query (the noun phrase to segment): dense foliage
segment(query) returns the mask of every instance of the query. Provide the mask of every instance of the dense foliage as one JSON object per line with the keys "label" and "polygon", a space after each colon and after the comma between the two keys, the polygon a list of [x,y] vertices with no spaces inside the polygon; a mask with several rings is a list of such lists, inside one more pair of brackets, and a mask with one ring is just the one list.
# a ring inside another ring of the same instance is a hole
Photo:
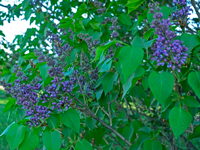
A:
{"label": "dense foliage", "polygon": [[[162,1],[134,0],[127,0],[97,1],[87,0],[83,2],[74,0],[23,0],[20,5],[6,6],[0,3],[0,7],[8,8],[8,12],[0,11],[1,25],[23,15],[24,19],[36,24],[38,28],[29,28],[24,35],[17,35],[12,43],[8,43],[3,37],[1,42],[2,46],[0,50],[1,72],[1,83],[10,97],[5,107],[4,112],[10,111],[10,115],[20,115],[21,121],[11,123],[0,136],[6,136],[11,149],[28,150],[40,149],[55,150],[89,150],[93,149],[112,150],[128,149],[132,150],[141,149],[147,150],[184,149],[196,149],[200,148],[192,140],[200,136],[199,108],[200,104],[200,39],[199,24],[200,17],[196,2],[192,0],[191,3],[184,0]],[[199,18],[194,18],[193,22],[189,22],[187,17],[192,11],[192,6]],[[11,55],[4,51],[8,48],[13,51]],[[180,146],[178,139],[185,143]],[[11,114],[15,109],[18,114]],[[193,24],[193,29],[188,24]],[[5,36],[1,31],[0,35]]]}

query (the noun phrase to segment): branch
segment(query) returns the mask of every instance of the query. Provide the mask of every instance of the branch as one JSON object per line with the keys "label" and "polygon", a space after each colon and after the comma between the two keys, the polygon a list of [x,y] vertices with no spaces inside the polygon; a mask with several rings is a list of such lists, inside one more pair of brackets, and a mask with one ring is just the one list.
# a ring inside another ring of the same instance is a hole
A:
{"label": "branch", "polygon": [[108,107],[109,115],[110,122],[110,126],[112,126],[112,122],[111,109],[110,110],[111,104],[110,99],[110,95],[108,95],[109,97]]}
{"label": "branch", "polygon": [[85,113],[99,122],[104,126],[110,130],[110,131],[114,133],[120,138],[129,146],[133,145],[124,137],[119,133],[112,127],[108,125],[94,114],[94,112],[89,109],[87,105],[83,104],[78,98],[73,95],[74,94],[68,93],[78,102],[85,108],[84,112],[87,112]]}
{"label": "branch", "polygon": [[8,9],[11,7],[1,4],[0,5],[0,6]]}
{"label": "branch", "polygon": [[200,14],[198,8],[197,8],[194,0],[191,0],[191,3],[194,8],[199,20],[200,23]]}

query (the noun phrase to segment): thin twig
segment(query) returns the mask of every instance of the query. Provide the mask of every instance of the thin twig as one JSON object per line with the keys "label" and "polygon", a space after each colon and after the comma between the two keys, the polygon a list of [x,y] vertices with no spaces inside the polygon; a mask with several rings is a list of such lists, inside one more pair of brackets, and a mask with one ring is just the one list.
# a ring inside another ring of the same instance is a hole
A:
{"label": "thin twig", "polygon": [[109,96],[108,107],[109,114],[110,126],[112,126],[112,120],[111,111],[110,107],[111,107],[110,99],[110,95],[107,96]]}
{"label": "thin twig", "polygon": [[108,125],[94,114],[94,112],[89,109],[88,106],[81,102],[78,98],[73,95],[74,94],[69,93],[74,99],[75,100],[81,104],[85,109],[84,111],[81,111],[85,113],[96,120],[108,129],[115,134],[129,146],[133,145],[124,137],[112,127]]}

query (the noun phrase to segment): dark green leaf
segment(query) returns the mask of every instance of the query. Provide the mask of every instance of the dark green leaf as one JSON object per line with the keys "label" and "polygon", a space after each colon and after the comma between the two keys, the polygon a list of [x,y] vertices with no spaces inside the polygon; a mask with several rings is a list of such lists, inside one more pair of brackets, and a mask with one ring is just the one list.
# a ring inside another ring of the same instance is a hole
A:
{"label": "dark green leaf", "polygon": [[118,73],[115,73],[109,72],[105,74],[102,79],[102,83],[105,94],[106,94],[110,91],[112,90],[114,81],[117,79],[118,75]]}
{"label": "dark green leaf", "polygon": [[51,128],[56,128],[58,121],[56,117],[54,116],[50,116],[47,120],[48,126]]}
{"label": "dark green leaf", "polygon": [[200,107],[200,103],[192,96],[188,96],[186,97],[182,100],[184,103],[186,105],[190,107]]}
{"label": "dark green leaf", "polygon": [[80,119],[79,114],[75,111],[77,110],[75,110],[71,108],[72,109],[69,109],[65,112],[60,114],[61,121],[62,121],[65,126],[66,124],[66,126],[71,128],[78,133],[79,133],[80,127]]}
{"label": "dark green leaf", "polygon": [[188,137],[187,141],[191,141],[190,140],[195,138],[200,137],[200,126],[197,126],[197,128],[196,126],[192,135],[191,133]]}
{"label": "dark green leaf", "polygon": [[131,21],[130,16],[124,13],[119,16],[119,20],[121,23],[129,26],[132,25]]}
{"label": "dark green leaf", "polygon": [[149,139],[145,141],[143,146],[144,150],[162,150],[162,145],[160,141],[156,140],[151,140]]}
{"label": "dark green leaf", "polygon": [[195,71],[197,72],[191,72],[188,76],[188,82],[191,87],[194,91],[195,93],[198,97],[199,99],[200,97],[200,88],[199,90],[200,84],[200,70],[199,72]]}

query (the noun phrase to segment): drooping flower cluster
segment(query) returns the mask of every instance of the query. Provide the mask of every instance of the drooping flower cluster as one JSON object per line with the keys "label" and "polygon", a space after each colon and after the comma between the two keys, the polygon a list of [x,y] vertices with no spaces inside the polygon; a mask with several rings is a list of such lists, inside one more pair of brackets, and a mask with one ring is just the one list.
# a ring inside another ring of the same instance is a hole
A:
{"label": "drooping flower cluster", "polygon": [[[183,46],[183,42],[178,40],[175,40],[176,36],[176,34],[172,31],[170,29],[170,25],[171,25],[169,17],[168,19],[162,19],[163,15],[161,12],[158,12],[160,10],[158,6],[157,8],[154,3],[149,5],[150,9],[150,12],[156,14],[153,15],[154,19],[151,26],[153,28],[155,28],[155,34],[159,35],[158,36],[158,38],[156,40],[152,49],[153,50],[155,51],[153,55],[154,57],[153,59],[157,61],[157,65],[160,66],[160,65],[163,66],[166,64],[168,65],[166,66],[173,69],[171,70],[175,70],[175,67],[179,73],[180,71],[181,65],[185,63],[187,56],[187,46],[186,48],[184,44]],[[155,12],[155,7],[157,11],[157,12]]]}

